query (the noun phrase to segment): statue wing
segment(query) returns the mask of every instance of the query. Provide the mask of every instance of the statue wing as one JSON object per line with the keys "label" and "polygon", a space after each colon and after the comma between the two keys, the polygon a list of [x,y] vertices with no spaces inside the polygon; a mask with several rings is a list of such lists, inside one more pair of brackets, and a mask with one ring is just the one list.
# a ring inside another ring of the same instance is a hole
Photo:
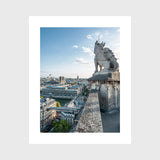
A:
{"label": "statue wing", "polygon": [[113,52],[111,52],[113,51],[108,48],[105,48],[104,51],[104,55],[105,59],[110,61],[110,66],[112,70],[113,68],[114,72],[117,68],[118,70],[119,65],[115,56]]}

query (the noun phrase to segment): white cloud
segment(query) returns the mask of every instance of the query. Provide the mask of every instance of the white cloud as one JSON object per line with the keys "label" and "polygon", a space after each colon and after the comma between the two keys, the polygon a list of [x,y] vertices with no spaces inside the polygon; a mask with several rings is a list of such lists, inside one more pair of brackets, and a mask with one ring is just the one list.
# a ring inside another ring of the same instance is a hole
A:
{"label": "white cloud", "polygon": [[98,35],[101,33],[97,32],[95,34],[96,36],[100,36]]}
{"label": "white cloud", "polygon": [[103,37],[102,33],[99,37],[101,39]]}
{"label": "white cloud", "polygon": [[75,62],[77,62],[83,64],[89,64],[89,62],[88,62],[82,58],[76,58]]}
{"label": "white cloud", "polygon": [[92,40],[93,39],[92,35],[87,35],[87,38]]}
{"label": "white cloud", "polygon": [[116,30],[118,31],[116,32],[120,32],[120,28]]}
{"label": "white cloud", "polygon": [[96,32],[95,35],[96,35],[96,39],[100,40],[103,36],[104,35],[99,32]]}
{"label": "white cloud", "polygon": [[83,52],[88,53],[90,54],[88,55],[94,55],[93,51],[89,48],[83,47],[82,48]]}
{"label": "white cloud", "polygon": [[74,45],[73,48],[78,48],[78,45]]}

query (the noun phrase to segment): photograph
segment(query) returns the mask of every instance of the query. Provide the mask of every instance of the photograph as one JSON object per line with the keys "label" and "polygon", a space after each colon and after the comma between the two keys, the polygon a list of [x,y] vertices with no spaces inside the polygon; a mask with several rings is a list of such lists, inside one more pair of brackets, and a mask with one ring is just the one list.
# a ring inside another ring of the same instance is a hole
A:
{"label": "photograph", "polygon": [[52,134],[57,133],[120,133],[120,31],[120,27],[40,27],[40,102],[40,133],[44,134],[48,133]]}
{"label": "photograph", "polygon": [[1,79],[1,96],[1,125],[1,154],[2,160],[14,160],[51,159],[77,159],[75,160],[88,159],[134,160],[139,159],[150,160],[155,160],[160,159],[159,152],[159,106],[159,85],[156,83],[151,83],[153,80],[153,76],[149,76],[149,73],[155,76],[158,83],[160,79],[158,74],[159,54],[159,40],[160,26],[159,1],[93,1],[89,0],[75,1],[8,1],[1,1]]}

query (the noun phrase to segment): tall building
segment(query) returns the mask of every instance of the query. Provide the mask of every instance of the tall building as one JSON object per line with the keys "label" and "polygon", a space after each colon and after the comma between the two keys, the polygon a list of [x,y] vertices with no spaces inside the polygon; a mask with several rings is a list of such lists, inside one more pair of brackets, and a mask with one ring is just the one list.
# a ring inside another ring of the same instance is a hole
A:
{"label": "tall building", "polygon": [[65,84],[65,78],[61,76],[59,78],[60,84]]}
{"label": "tall building", "polygon": [[79,82],[79,76],[77,76],[77,82]]}

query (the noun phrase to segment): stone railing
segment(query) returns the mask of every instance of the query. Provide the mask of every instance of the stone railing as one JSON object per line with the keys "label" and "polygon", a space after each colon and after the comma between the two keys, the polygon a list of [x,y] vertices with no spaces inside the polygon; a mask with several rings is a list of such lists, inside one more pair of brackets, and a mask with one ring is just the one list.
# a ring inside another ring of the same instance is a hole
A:
{"label": "stone railing", "polygon": [[84,109],[82,113],[81,117],[76,128],[76,131],[74,132],[103,132],[102,122],[99,103],[98,97],[98,93],[91,92],[88,97],[88,99],[84,107]]}

